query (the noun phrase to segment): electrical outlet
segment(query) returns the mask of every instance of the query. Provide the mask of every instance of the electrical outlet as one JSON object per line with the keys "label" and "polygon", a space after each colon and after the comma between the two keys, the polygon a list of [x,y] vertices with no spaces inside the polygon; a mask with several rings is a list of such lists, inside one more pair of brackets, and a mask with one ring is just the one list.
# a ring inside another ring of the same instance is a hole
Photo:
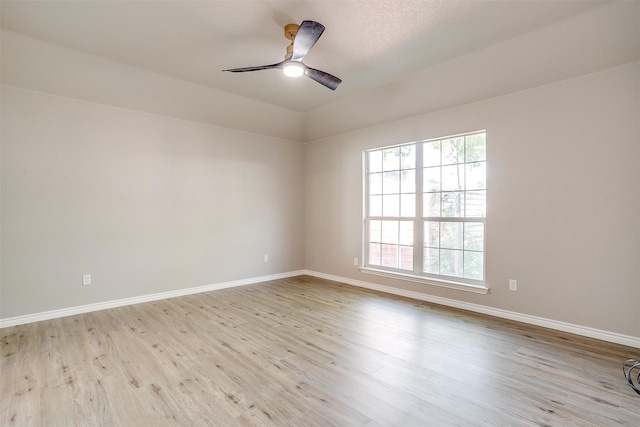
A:
{"label": "electrical outlet", "polygon": [[263,258],[264,262],[267,263],[269,262],[269,255],[265,254]]}
{"label": "electrical outlet", "polygon": [[82,279],[83,286],[84,285],[91,285],[92,281],[91,276],[91,274],[83,274]]}
{"label": "electrical outlet", "polygon": [[509,290],[513,291],[517,291],[517,280],[511,279],[509,281]]}
{"label": "electrical outlet", "polygon": [[359,265],[358,260],[358,259],[356,256],[353,261],[354,266],[358,266]]}

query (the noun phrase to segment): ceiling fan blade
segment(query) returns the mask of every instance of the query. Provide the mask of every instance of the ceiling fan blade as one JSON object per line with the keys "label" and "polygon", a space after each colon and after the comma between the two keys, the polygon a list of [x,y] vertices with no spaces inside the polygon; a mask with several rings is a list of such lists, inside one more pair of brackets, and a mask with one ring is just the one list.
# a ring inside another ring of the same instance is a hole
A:
{"label": "ceiling fan blade", "polygon": [[322,24],[314,21],[305,20],[301,24],[298,29],[293,42],[293,50],[291,58],[292,61],[301,61],[304,57],[311,49],[322,34],[325,28]]}
{"label": "ceiling fan blade", "polygon": [[246,72],[262,70],[268,69],[281,68],[282,64],[287,61],[283,61],[278,63],[269,65],[260,66],[240,67],[242,68],[226,69],[221,71],[235,72],[233,73],[242,72]]}
{"label": "ceiling fan blade", "polygon": [[317,82],[334,91],[340,84],[342,80],[334,76],[323,71],[307,67],[305,70],[305,74],[312,79]]}

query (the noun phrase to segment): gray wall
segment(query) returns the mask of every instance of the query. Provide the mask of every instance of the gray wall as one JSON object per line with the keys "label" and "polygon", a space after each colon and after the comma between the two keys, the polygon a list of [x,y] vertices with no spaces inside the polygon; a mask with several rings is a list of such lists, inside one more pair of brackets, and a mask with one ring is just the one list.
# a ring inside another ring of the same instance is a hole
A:
{"label": "gray wall", "polygon": [[[303,146],[296,142],[56,96],[9,86],[2,86],[2,272],[0,318],[4,318],[203,285],[298,270],[304,268]],[[92,273],[93,285],[81,286],[83,273]],[[270,263],[263,263],[263,254],[270,255]]]}
{"label": "gray wall", "polygon": [[[349,132],[308,143],[305,151],[306,193],[306,268],[313,271],[481,305],[633,336],[640,330],[640,251],[640,140],[640,61],[603,71],[484,101]],[[486,270],[489,295],[481,295],[364,274],[353,265],[353,258],[361,256],[362,232],[362,151],[371,148],[460,133],[487,129],[488,171],[488,200]],[[518,279],[518,292],[508,291],[508,279]],[[359,106],[361,114],[375,108],[373,104]]]}

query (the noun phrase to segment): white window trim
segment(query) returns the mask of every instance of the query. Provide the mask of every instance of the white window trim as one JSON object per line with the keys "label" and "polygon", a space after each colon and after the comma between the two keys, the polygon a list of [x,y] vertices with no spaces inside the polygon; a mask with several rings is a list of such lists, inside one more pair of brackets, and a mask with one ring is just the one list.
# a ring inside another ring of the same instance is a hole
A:
{"label": "white window trim", "polygon": [[384,270],[380,270],[370,267],[359,267],[359,269],[362,273],[414,282],[422,284],[435,286],[481,294],[487,294],[490,288],[485,285],[481,285],[458,282],[454,280],[445,280],[414,275],[402,272],[395,272]]}
{"label": "white window trim", "polygon": [[[417,275],[409,272],[390,269],[378,269],[373,266],[367,266],[365,265],[357,268],[363,273],[384,277],[408,281],[428,285],[458,290],[480,294],[488,294],[490,289],[487,285],[486,281],[480,281],[470,280],[460,281],[455,277],[448,278],[447,276],[435,277],[427,275]],[[367,250],[365,247],[367,242],[367,232],[366,228],[367,220],[374,217],[367,218],[367,207],[366,207],[368,192],[367,169],[367,161],[366,156],[369,151],[397,147],[434,140],[438,140],[474,134],[480,132],[486,132],[486,130],[480,130],[469,132],[425,140],[387,146],[364,151],[363,156],[363,188],[367,190],[363,192],[363,210],[362,233],[363,231],[362,260],[363,264],[366,264]],[[484,258],[484,270],[486,276],[486,241],[485,239]],[[416,193],[423,192],[419,183],[416,187]],[[485,234],[486,232],[486,218],[481,218],[485,225]],[[398,218],[398,220],[405,220],[408,218]],[[417,164],[416,170],[422,166]],[[424,221],[429,218],[423,218]]]}

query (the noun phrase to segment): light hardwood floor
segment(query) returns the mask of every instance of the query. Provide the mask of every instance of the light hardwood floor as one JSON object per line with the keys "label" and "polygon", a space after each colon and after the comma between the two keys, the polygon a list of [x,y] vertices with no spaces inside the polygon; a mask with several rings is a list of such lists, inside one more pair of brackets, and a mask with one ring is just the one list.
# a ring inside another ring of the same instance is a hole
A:
{"label": "light hardwood floor", "polygon": [[627,358],[640,358],[640,350],[361,289],[324,280],[303,276],[0,329],[0,426],[77,426],[474,426],[640,426],[640,397],[625,383],[620,365]]}

